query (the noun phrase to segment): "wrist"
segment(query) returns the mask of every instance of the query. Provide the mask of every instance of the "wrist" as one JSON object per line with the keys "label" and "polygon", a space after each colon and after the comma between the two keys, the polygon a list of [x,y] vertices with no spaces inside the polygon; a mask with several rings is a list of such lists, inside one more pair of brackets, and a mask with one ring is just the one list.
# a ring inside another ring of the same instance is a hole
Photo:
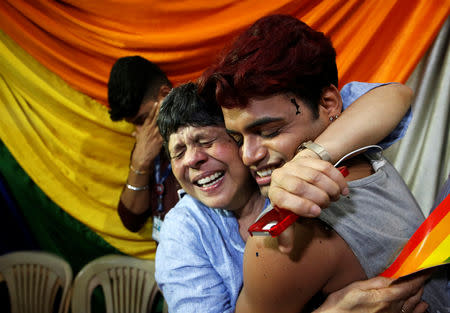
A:
{"label": "wrist", "polygon": [[150,174],[150,167],[148,166],[134,166],[131,162],[129,168],[133,173],[135,173],[137,175],[146,175]]}
{"label": "wrist", "polygon": [[136,173],[137,175],[137,172],[141,172],[147,174],[149,174],[152,170],[152,162],[150,162],[154,159],[142,158],[140,158],[133,155],[130,162],[129,166],[130,170]]}
{"label": "wrist", "polygon": [[148,189],[149,187],[149,185],[138,186],[132,185],[127,183],[126,186],[127,189],[134,191],[143,191]]}
{"label": "wrist", "polygon": [[308,149],[301,149],[295,156],[295,158],[307,158],[316,159],[320,159],[319,155],[318,155],[314,152]]}
{"label": "wrist", "polygon": [[144,154],[135,149],[132,154],[131,156],[130,163],[130,169],[132,168],[135,170],[145,172],[149,172],[152,161],[155,158],[150,158],[148,154]]}
{"label": "wrist", "polygon": [[325,160],[326,161],[331,162],[331,157],[330,155],[324,147],[310,140],[310,141],[303,142],[297,149],[296,154],[296,156],[300,154],[300,152],[302,156],[307,157]]}

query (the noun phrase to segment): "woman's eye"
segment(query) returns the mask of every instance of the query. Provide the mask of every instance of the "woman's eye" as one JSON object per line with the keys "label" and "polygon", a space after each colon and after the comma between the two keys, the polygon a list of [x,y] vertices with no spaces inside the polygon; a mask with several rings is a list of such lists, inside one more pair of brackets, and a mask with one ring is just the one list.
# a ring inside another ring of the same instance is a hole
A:
{"label": "woman's eye", "polygon": [[199,144],[202,146],[207,147],[212,145],[215,140],[216,139],[212,139],[210,140],[203,140],[199,141]]}
{"label": "woman's eye", "polygon": [[182,156],[184,152],[185,151],[180,151],[176,152],[172,154],[170,154],[170,158],[173,159],[180,159]]}

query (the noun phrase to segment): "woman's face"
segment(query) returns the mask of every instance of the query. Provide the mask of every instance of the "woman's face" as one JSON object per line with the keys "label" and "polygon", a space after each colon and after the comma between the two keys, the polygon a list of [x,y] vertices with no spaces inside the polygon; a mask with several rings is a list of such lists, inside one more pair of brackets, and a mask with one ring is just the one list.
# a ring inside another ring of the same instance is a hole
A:
{"label": "woman's face", "polygon": [[213,126],[201,127],[187,126],[179,128],[177,132],[170,135],[168,146],[173,172],[182,187],[187,193],[196,198],[209,207],[231,210],[238,210],[244,206],[253,192],[257,191],[256,186],[248,170],[239,157],[238,147],[231,137],[227,134],[224,127]]}

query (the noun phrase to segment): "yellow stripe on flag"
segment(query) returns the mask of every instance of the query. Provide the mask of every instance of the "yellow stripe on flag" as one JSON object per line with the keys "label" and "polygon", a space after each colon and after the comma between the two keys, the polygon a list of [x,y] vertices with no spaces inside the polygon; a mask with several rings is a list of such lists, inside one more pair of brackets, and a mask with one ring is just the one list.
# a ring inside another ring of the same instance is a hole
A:
{"label": "yellow stripe on flag", "polygon": [[421,269],[435,266],[440,264],[445,263],[445,261],[449,259],[450,249],[450,235],[447,235],[447,237],[433,252],[433,254],[428,257],[420,266]]}

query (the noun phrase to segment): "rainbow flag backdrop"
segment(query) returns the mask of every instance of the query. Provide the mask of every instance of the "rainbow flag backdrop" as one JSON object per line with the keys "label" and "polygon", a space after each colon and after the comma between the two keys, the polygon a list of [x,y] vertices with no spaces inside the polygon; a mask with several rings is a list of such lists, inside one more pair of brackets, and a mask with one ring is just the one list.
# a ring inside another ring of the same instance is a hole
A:
{"label": "rainbow flag backdrop", "polygon": [[391,278],[398,278],[427,268],[450,263],[450,195],[447,196],[422,224],[409,240],[397,258],[390,267],[385,270],[380,276]]}

